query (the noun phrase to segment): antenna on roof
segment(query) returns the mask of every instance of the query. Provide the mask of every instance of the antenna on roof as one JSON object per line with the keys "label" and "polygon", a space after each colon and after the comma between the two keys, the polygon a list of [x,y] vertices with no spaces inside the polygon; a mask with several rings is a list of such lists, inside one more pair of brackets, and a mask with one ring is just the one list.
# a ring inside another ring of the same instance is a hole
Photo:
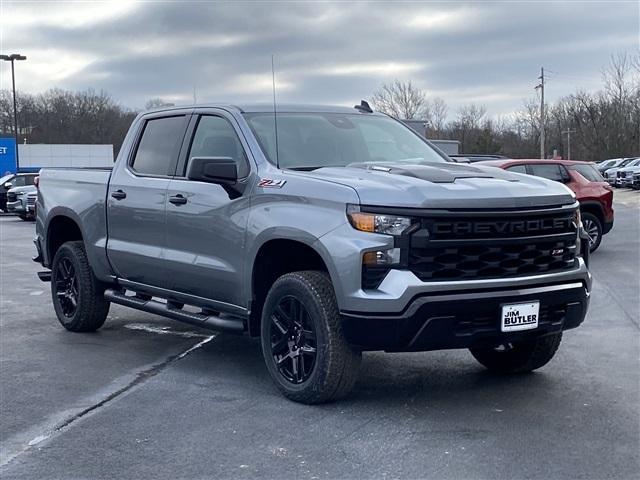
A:
{"label": "antenna on roof", "polygon": [[276,165],[279,169],[279,155],[278,136],[277,119],[276,96],[275,72],[274,65],[274,56],[273,53],[271,57],[272,77],[273,100],[274,122],[275,139],[276,159]]}
{"label": "antenna on roof", "polygon": [[360,105],[355,105],[354,108],[359,111],[367,113],[373,113],[373,111],[367,101],[363,100],[362,99]]}

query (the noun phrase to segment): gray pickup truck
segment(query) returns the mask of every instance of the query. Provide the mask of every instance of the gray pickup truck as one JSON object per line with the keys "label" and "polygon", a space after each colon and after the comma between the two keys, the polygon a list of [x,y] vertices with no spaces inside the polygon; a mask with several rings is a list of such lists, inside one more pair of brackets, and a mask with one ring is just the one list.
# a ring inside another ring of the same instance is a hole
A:
{"label": "gray pickup truck", "polygon": [[157,110],[139,115],[130,128],[113,169],[44,169],[40,172],[37,212],[36,260],[48,269],[38,276],[50,282],[55,313],[65,329],[76,332],[95,331],[105,322],[110,302],[217,330],[239,332],[260,338],[267,370],[282,394],[303,404],[329,401],[347,394],[356,380],[363,350],[398,352],[466,348],[484,366],[497,372],[529,372],[546,364],[556,353],[563,331],[580,325],[587,311],[591,286],[587,249],[576,198],[564,185],[536,177],[451,162],[428,142],[395,119],[373,112],[365,102],[353,108],[293,106],[272,107],[215,105]]}

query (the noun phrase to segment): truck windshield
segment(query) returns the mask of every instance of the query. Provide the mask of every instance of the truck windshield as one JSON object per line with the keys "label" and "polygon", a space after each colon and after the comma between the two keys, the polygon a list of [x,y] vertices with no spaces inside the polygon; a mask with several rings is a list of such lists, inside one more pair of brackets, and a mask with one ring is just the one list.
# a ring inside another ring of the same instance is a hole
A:
{"label": "truck windshield", "polygon": [[[341,167],[356,163],[373,163],[418,164],[448,161],[416,134],[407,127],[388,117],[357,114],[325,113],[277,113],[278,146],[278,163],[281,168],[308,170],[324,167],[335,166]],[[274,114],[269,113],[250,113],[244,115],[269,161],[276,165],[276,148]]]}

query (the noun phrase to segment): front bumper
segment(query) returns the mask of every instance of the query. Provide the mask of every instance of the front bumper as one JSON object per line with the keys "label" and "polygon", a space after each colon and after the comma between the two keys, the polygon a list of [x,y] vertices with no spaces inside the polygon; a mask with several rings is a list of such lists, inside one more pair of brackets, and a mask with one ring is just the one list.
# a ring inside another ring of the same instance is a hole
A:
{"label": "front bumper", "polygon": [[625,187],[631,187],[634,179],[627,177],[620,179],[620,186]]}
{"label": "front bumper", "polygon": [[[408,351],[424,351],[461,348],[477,348],[497,346],[509,342],[534,338],[577,327],[583,322],[589,303],[589,291],[583,282],[575,282],[534,288],[482,291],[456,294],[424,295],[414,298],[405,311],[397,315],[378,315],[351,313],[343,313],[343,327],[347,340],[356,347],[363,350]],[[506,333],[501,332],[500,323],[501,306],[506,303],[526,302],[532,300],[540,301],[540,317],[538,329]]]}
{"label": "front bumper", "polygon": [[18,198],[18,200],[11,202],[7,202],[6,207],[7,207],[7,211],[11,213],[24,213],[28,210],[26,210],[26,206],[22,199]]}

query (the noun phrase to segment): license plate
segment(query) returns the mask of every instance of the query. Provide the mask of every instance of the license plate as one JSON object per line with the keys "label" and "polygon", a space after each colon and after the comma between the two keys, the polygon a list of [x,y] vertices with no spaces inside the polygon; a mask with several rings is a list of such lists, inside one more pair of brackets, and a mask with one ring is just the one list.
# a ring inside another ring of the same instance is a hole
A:
{"label": "license plate", "polygon": [[540,305],[539,301],[534,301],[532,302],[502,305],[501,332],[507,332],[519,331],[533,329],[538,328],[539,309]]}

